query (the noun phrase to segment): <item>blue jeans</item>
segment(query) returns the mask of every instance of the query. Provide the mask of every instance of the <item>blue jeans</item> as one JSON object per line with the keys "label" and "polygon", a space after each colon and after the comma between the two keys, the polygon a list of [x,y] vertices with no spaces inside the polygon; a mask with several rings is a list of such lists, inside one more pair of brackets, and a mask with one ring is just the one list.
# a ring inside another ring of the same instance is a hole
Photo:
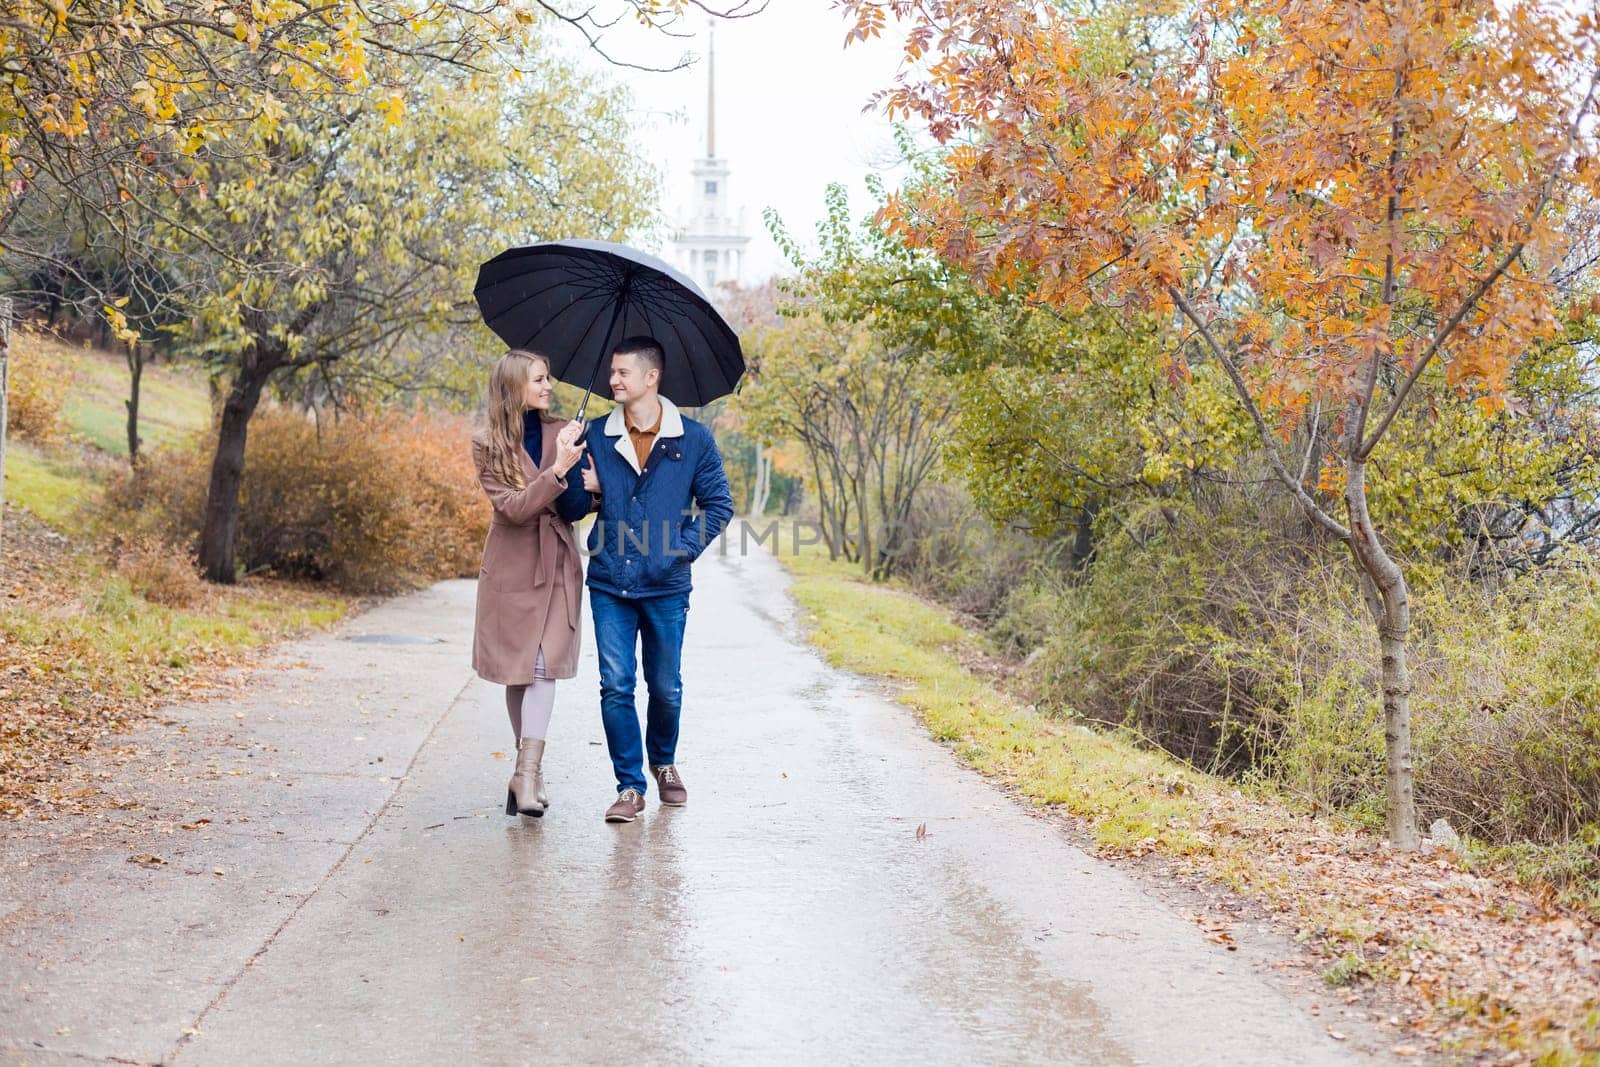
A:
{"label": "blue jeans", "polygon": [[[601,680],[601,709],[604,729],[620,792],[630,788],[644,794],[647,790],[642,760],[647,754],[651,767],[674,764],[681,706],[681,653],[688,607],[689,592],[635,599],[618,597],[591,587],[589,591]],[[646,726],[642,745],[635,696],[637,646],[642,646],[644,676],[648,691]]]}

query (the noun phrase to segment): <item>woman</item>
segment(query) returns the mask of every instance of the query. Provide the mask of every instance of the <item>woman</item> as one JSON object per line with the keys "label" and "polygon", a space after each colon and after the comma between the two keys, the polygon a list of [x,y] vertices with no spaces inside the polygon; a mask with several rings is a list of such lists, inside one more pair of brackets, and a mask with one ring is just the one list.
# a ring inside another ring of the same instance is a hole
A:
{"label": "woman", "polygon": [[549,414],[553,388],[547,359],[534,353],[512,349],[500,359],[490,373],[486,427],[473,437],[472,453],[479,480],[493,507],[478,586],[472,665],[481,678],[506,687],[506,704],[516,742],[516,766],[508,787],[506,813],[541,817],[549,803],[542,779],[542,758],[554,701],[555,680],[575,676],[578,653],[582,571],[571,523],[588,512],[591,499],[579,479],[565,476],[583,455],[582,422],[563,423]]}

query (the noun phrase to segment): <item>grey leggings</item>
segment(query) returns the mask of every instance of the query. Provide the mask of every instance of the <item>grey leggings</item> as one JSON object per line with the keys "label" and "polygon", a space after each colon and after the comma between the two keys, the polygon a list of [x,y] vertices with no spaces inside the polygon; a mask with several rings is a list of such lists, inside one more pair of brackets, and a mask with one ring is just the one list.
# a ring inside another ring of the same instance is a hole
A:
{"label": "grey leggings", "polygon": [[542,647],[537,654],[534,681],[528,686],[506,686],[506,705],[512,729],[517,738],[545,739],[553,712],[555,693],[555,681],[546,677]]}

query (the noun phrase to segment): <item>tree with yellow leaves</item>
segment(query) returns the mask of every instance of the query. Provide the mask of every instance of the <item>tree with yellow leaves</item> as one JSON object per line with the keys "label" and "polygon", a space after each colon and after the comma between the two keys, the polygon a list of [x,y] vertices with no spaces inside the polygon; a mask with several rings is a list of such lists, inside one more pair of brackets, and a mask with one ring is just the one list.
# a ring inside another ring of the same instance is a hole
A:
{"label": "tree with yellow leaves", "polygon": [[[29,211],[75,218],[80,226],[97,228],[136,259],[165,193],[202,187],[205,161],[304,111],[347,108],[353,101],[392,116],[405,88],[387,80],[401,58],[421,67],[450,68],[465,80],[511,69],[539,77],[550,36],[565,29],[607,60],[626,62],[610,53],[605,31],[626,18],[670,33],[688,14],[689,0],[610,0],[609,4],[568,6],[556,0],[512,0],[482,5],[463,0],[312,4],[284,0],[18,0],[0,15],[0,251],[32,261],[41,278],[65,277],[77,288],[97,289],[95,273],[79,274],[79,260],[56,241],[16,225]],[[95,302],[126,340],[138,333],[139,324],[114,310],[122,292],[97,290]],[[693,5],[720,17],[740,17],[760,10],[754,0],[736,0],[724,11]]]}
{"label": "tree with yellow leaves", "polygon": [[363,102],[288,116],[269,129],[257,128],[205,157],[195,173],[199,186],[167,194],[158,235],[171,271],[186,278],[188,318],[167,331],[187,356],[205,362],[224,389],[198,555],[207,577],[221,583],[235,580],[234,545],[248,426],[264,394],[310,377],[337,403],[377,399],[450,378],[458,365],[474,382],[481,374],[484,336],[470,294],[478,261],[531,235],[559,233],[620,241],[650,219],[655,198],[652,172],[632,153],[625,94],[592,82],[568,65],[550,58],[537,78],[505,70],[483,77],[421,71],[379,108]]}

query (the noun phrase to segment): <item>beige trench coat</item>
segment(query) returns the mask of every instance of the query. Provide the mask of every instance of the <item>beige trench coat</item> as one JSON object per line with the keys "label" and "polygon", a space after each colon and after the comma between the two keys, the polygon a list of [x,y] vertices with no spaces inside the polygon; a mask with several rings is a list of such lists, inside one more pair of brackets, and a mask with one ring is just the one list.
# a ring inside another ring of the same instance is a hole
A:
{"label": "beige trench coat", "polygon": [[517,491],[486,470],[486,450],[476,439],[472,446],[474,465],[494,510],[484,550],[478,586],[472,664],[477,673],[487,681],[503,685],[527,685],[533,680],[538,649],[543,646],[546,677],[567,678],[575,676],[580,644],[579,621],[583,572],[571,525],[558,516],[553,503],[568,483],[551,468],[557,452],[556,437],[564,423],[548,419],[543,425],[541,454],[545,465],[537,468],[526,452],[521,453],[526,488]]}

